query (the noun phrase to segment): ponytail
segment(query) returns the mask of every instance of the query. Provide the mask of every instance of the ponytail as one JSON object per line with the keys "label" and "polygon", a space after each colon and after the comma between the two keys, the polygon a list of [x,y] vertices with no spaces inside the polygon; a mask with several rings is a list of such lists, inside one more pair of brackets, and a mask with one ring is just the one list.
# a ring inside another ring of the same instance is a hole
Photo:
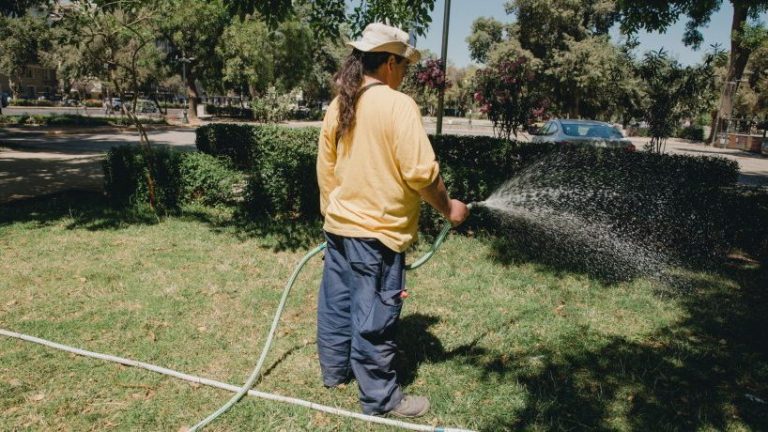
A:
{"label": "ponytail", "polygon": [[353,128],[355,119],[355,98],[358,90],[364,79],[363,62],[362,63],[363,52],[354,48],[344,61],[341,68],[337,73],[334,78],[338,94],[339,113],[338,118],[338,126],[336,135],[337,143],[341,136]]}
{"label": "ponytail", "polygon": [[338,97],[339,108],[338,125],[336,137],[337,145],[340,137],[352,130],[355,123],[355,112],[357,96],[366,73],[373,73],[393,55],[399,63],[407,59],[387,52],[363,52],[354,48],[344,61],[340,69],[334,77]]}

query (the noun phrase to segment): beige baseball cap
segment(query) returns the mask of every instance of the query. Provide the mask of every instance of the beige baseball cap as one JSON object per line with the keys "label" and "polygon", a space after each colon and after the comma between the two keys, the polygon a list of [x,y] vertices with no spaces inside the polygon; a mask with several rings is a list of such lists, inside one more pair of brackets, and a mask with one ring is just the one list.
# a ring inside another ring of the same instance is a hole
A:
{"label": "beige baseball cap", "polygon": [[419,61],[421,56],[420,52],[414,47],[409,44],[409,38],[407,33],[398,28],[387,25],[383,23],[370,23],[364,30],[360,40],[348,42],[347,44],[363,52],[388,52],[406,58],[409,63],[415,63]]}

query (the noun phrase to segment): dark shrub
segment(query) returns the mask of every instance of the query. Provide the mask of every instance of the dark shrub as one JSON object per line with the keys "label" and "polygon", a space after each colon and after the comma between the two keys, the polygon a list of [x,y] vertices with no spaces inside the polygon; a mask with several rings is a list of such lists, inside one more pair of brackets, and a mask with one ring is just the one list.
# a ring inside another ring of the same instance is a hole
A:
{"label": "dark shrub", "polygon": [[253,110],[249,108],[245,108],[236,106],[219,106],[210,104],[206,104],[206,113],[219,117],[235,118],[242,119],[253,119]]}
{"label": "dark shrub", "polygon": [[[705,259],[722,253],[734,237],[722,229],[732,207],[722,191],[736,183],[738,173],[736,163],[725,159],[609,150],[587,146],[569,147],[516,142],[486,137],[432,136],[432,142],[451,196],[467,202],[482,201],[509,179],[517,176],[522,188],[556,188],[562,191],[558,200],[547,203],[556,211],[576,213],[587,219],[602,218],[632,238],[653,243],[678,252],[681,256]],[[267,214],[273,217],[295,219],[319,218],[315,165],[318,130],[314,128],[294,129],[278,126],[209,125],[198,130],[198,147],[219,154],[237,154],[242,165],[251,166],[245,205],[251,214]],[[498,232],[498,223],[486,212],[476,212],[463,228]],[[444,225],[444,220],[426,205],[422,214],[422,228],[432,232]]]}
{"label": "dark shrub", "polygon": [[228,159],[213,156],[198,152],[181,153],[179,169],[180,179],[183,197],[183,202],[197,202],[207,205],[214,205],[222,203],[231,203],[237,200],[240,195],[240,188],[244,186],[246,176],[241,172],[234,170],[231,163]]}
{"label": "dark shrub", "polygon": [[260,160],[254,162],[255,167],[248,190],[249,194],[248,205],[252,210],[266,210],[274,216],[282,216],[290,219],[319,219],[319,191],[317,183],[315,166],[317,154],[317,141],[319,134],[319,128],[289,128],[271,125],[254,127]]}
{"label": "dark shrub", "polygon": [[756,187],[739,186],[724,189],[723,207],[727,209],[728,220],[725,226],[732,241],[732,245],[747,253],[753,257],[761,259],[764,263],[768,263],[768,189]]}
{"label": "dark shrub", "polygon": [[178,209],[181,195],[181,183],[178,168],[180,160],[180,153],[172,151],[166,148],[153,148],[151,152],[146,155],[139,147],[128,145],[112,148],[108,153],[103,165],[105,180],[105,190],[110,201],[114,205],[120,207],[142,206],[150,203],[150,171],[152,181],[151,185],[155,198],[155,210],[159,213],[168,213]]}
{"label": "dark shrub", "polygon": [[704,130],[702,126],[694,125],[679,129],[677,132],[676,137],[693,141],[702,142],[704,141]]}
{"label": "dark shrub", "polygon": [[201,152],[215,156],[226,156],[231,160],[235,167],[242,169],[246,169],[253,168],[254,160],[258,158],[258,155],[253,153],[257,150],[255,131],[255,126],[248,125],[226,124],[212,124],[200,127],[196,131],[196,147]]}

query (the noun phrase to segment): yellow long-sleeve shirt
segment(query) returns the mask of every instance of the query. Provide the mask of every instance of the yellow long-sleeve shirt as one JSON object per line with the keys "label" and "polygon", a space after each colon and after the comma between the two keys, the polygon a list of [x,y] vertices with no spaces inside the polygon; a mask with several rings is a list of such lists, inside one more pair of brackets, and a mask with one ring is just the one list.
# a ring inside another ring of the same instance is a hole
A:
{"label": "yellow long-sleeve shirt", "polygon": [[354,128],[339,139],[338,146],[335,139],[338,126],[338,98],[332,101],[325,115],[319,139],[317,175],[320,192],[321,211],[325,218],[324,229],[331,233],[348,237],[374,237],[394,251],[402,252],[416,239],[421,198],[418,191],[435,181],[439,173],[439,167],[422,123],[420,111],[411,97],[383,85],[372,87],[362,94],[357,104]]}

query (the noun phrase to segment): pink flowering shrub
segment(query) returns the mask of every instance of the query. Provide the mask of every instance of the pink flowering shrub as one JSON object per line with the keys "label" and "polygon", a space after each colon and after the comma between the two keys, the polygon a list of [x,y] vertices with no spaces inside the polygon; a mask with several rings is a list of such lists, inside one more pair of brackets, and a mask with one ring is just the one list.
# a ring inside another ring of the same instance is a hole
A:
{"label": "pink flowering shrub", "polygon": [[487,115],[492,122],[496,133],[500,137],[509,139],[511,135],[517,136],[517,130],[545,114],[548,102],[534,91],[534,84],[535,74],[526,57],[521,56],[514,60],[504,60],[490,65],[477,73],[475,80],[475,91],[474,98],[481,112]]}
{"label": "pink flowering shrub", "polygon": [[415,76],[417,84],[424,88],[439,91],[449,88],[451,84],[446,78],[445,73],[442,67],[442,61],[438,59],[427,59],[427,60],[416,65]]}

